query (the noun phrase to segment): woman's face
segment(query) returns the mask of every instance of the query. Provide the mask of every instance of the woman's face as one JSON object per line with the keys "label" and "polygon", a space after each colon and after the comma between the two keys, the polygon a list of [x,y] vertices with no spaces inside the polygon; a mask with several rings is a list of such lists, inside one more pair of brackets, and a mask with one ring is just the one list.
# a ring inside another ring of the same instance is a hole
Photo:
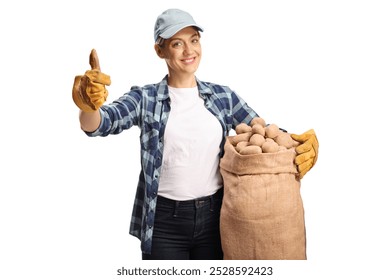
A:
{"label": "woman's face", "polygon": [[198,31],[193,27],[188,27],[183,29],[177,33],[171,38],[164,41],[162,46],[156,45],[156,51],[159,56],[165,60],[169,69],[170,75],[175,74],[179,75],[186,74],[194,74],[196,71],[199,65],[201,57],[201,53],[200,36]]}

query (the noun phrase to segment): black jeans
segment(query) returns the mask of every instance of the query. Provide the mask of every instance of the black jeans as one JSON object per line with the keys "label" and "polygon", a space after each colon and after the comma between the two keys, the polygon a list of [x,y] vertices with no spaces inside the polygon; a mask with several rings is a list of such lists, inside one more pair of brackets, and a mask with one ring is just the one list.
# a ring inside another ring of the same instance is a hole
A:
{"label": "black jeans", "polygon": [[142,254],[143,260],[201,260],[222,259],[223,255],[221,245],[219,225],[220,217],[220,211],[222,203],[223,189],[220,189],[216,194],[198,199],[186,201],[176,201],[159,196],[157,200],[156,212],[152,243],[152,254]]}

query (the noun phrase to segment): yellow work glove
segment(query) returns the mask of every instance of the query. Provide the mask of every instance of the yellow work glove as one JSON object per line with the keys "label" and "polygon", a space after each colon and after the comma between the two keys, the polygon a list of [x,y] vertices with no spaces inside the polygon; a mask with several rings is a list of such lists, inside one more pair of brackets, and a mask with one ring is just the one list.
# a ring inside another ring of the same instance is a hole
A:
{"label": "yellow work glove", "polygon": [[300,135],[295,134],[291,134],[292,138],[300,143],[296,148],[297,155],[295,159],[295,164],[298,166],[299,176],[301,180],[305,174],[314,166],[317,160],[318,154],[319,143],[317,139],[316,135],[313,129],[312,129]]}
{"label": "yellow work glove", "polygon": [[111,84],[110,76],[107,75],[101,72],[98,57],[96,51],[93,49],[91,52],[89,60],[92,70],[87,70],[83,76],[76,76],[74,82],[72,94],[73,100],[80,109],[85,112],[92,112],[98,110],[103,104],[107,100],[108,92],[105,87]]}

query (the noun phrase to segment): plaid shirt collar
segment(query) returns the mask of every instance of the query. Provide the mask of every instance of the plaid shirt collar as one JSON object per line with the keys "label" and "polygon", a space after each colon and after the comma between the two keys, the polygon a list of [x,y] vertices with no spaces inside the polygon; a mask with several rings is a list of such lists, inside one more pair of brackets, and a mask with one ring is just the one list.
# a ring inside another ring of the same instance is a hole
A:
{"label": "plaid shirt collar", "polygon": [[[162,81],[158,84],[157,89],[157,99],[158,101],[162,101],[167,99],[169,98],[168,81],[168,75],[166,75]],[[196,80],[199,92],[204,98],[205,96],[206,95],[211,95],[212,93],[211,89],[205,83],[201,81],[196,77]]]}

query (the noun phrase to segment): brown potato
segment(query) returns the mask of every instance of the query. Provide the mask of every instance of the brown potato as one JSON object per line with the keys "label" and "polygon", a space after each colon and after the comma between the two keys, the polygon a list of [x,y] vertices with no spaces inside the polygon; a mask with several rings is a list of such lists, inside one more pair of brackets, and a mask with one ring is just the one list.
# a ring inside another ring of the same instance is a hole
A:
{"label": "brown potato", "polygon": [[239,152],[244,148],[249,145],[249,142],[245,141],[244,141],[237,143],[237,144],[235,148],[237,152]]}
{"label": "brown potato", "polygon": [[258,124],[256,124],[252,126],[252,133],[255,134],[259,134],[263,136],[265,136],[265,129],[262,125]]}
{"label": "brown potato", "polygon": [[294,141],[288,133],[284,133],[284,132],[278,135],[274,138],[275,142],[279,144],[281,146],[283,146],[287,148],[290,148],[294,146]]}
{"label": "brown potato", "polygon": [[269,126],[265,127],[265,131],[266,137],[270,138],[274,138],[281,133],[282,133],[282,132],[276,124],[270,124]]}
{"label": "brown potato", "polygon": [[245,132],[247,133],[238,134],[232,137],[231,139],[231,143],[235,146],[240,142],[245,141],[245,142],[249,142],[249,140],[252,135],[252,133],[250,132]]}
{"label": "brown potato", "polygon": [[269,142],[276,143],[274,139],[270,138],[265,138],[265,142]]}
{"label": "brown potato", "polygon": [[275,142],[267,141],[262,145],[262,149],[264,153],[271,153],[278,152],[279,148],[279,145]]}
{"label": "brown potato", "polygon": [[266,125],[265,120],[259,117],[254,117],[256,118],[253,118],[250,124],[252,126],[256,125],[254,124],[259,124],[263,126],[264,128]]}
{"label": "brown potato", "polygon": [[260,154],[262,153],[262,149],[258,146],[248,146],[244,148],[240,151],[241,156],[242,155],[247,155]]}
{"label": "brown potato", "polygon": [[265,140],[264,136],[263,136],[259,134],[253,134],[250,139],[249,142],[252,145],[256,145],[260,147],[262,146],[265,141]]}
{"label": "brown potato", "polygon": [[241,123],[237,125],[235,129],[236,133],[236,134],[240,134],[250,132],[252,131],[252,127],[244,123]]}
{"label": "brown potato", "polygon": [[285,151],[288,149],[284,146],[279,146],[278,151],[278,152]]}

